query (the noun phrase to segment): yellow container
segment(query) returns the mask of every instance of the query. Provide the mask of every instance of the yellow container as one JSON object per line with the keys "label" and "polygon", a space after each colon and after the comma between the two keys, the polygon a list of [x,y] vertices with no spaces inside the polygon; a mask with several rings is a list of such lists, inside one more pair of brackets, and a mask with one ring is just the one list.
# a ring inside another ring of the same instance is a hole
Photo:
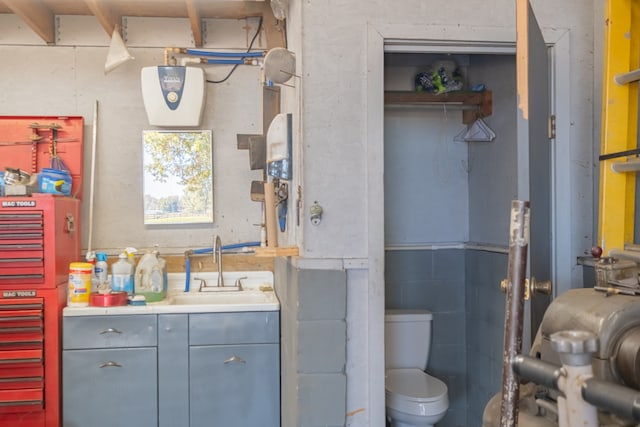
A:
{"label": "yellow container", "polygon": [[67,304],[69,306],[88,306],[89,302],[89,296],[91,292],[91,280],[93,265],[85,262],[74,262],[70,264],[69,273]]}

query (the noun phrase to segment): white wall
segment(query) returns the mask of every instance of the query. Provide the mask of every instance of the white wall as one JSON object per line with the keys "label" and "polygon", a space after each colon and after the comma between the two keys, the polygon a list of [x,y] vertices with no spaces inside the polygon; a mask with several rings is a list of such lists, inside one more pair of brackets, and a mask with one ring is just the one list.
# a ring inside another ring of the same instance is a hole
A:
{"label": "white wall", "polygon": [[[382,242],[379,236],[385,222],[380,212],[385,200],[378,187],[383,173],[380,157],[382,106],[381,72],[375,68],[381,65],[382,39],[389,38],[452,42],[498,40],[515,42],[515,1],[503,0],[489,3],[477,0],[457,1],[443,5],[418,0],[398,2],[376,1],[343,2],[323,1],[305,2],[302,11],[302,57],[303,123],[305,211],[315,199],[325,208],[325,219],[319,227],[305,227],[303,254],[308,257],[345,259],[352,263],[364,258],[369,275],[349,275],[349,328],[348,350],[349,360],[361,360],[363,365],[348,367],[348,412],[355,411],[348,425],[383,426],[384,395],[380,378],[383,374],[382,347],[379,341],[382,336],[384,297]],[[536,0],[532,4],[543,29],[562,29],[570,32],[569,65],[571,73],[568,101],[562,115],[563,124],[569,129],[567,137],[570,160],[564,165],[569,171],[571,192],[562,212],[571,228],[568,246],[571,260],[592,245],[592,213],[591,160],[593,107],[593,8],[578,0]],[[365,303],[357,311],[350,308]],[[359,327],[367,324],[367,334]]]}
{"label": "white wall", "polygon": [[[373,56],[382,54],[381,38],[448,40],[476,40],[491,33],[515,40],[515,3],[511,0],[486,1],[462,0],[445,5],[421,0],[406,0],[401,2],[352,0],[348,2],[324,1],[291,1],[288,34],[299,67],[294,89],[285,89],[284,104],[294,112],[294,126],[301,134],[295,136],[294,157],[304,160],[293,168],[300,173],[293,181],[302,185],[302,231],[295,239],[305,257],[339,259],[348,270],[348,407],[348,426],[383,426],[384,407],[382,351],[383,267],[381,153],[369,145],[383,140],[372,121],[382,119],[382,83],[372,85],[383,72],[369,65],[383,63]],[[188,24],[177,29],[163,22],[140,25],[143,31],[133,32],[142,44],[150,39],[159,40],[154,48],[132,48],[136,60],[104,76],[107,40],[93,17],[88,24],[82,19],[63,25],[62,37],[72,41],[91,34],[92,47],[46,47],[23,25],[11,17],[0,16],[0,74],[3,79],[0,95],[0,115],[66,114],[84,116],[90,124],[96,98],[101,103],[94,232],[94,247],[115,250],[129,243],[143,247],[160,242],[178,252],[185,247],[209,246],[213,231],[220,231],[224,243],[258,239],[259,206],[249,200],[249,183],[260,174],[248,170],[248,153],[235,150],[235,133],[259,133],[261,125],[259,79],[258,70],[243,69],[222,87],[209,88],[209,99],[203,127],[214,129],[214,175],[215,221],[219,228],[209,227],[165,230],[152,230],[142,227],[140,132],[147,127],[139,93],[139,71],[142,66],[160,64],[165,39],[188,40]],[[569,29],[571,41],[568,59],[572,75],[565,119],[569,126],[571,197],[563,214],[571,219],[571,250],[576,256],[592,244],[592,191],[593,101],[600,96],[593,79],[594,55],[594,3],[577,0],[535,0],[533,6],[542,27]],[[306,214],[316,200],[326,209],[320,226],[309,226]],[[242,48],[247,36],[243,33],[238,36],[234,48]],[[89,126],[85,136],[90,140]]]}
{"label": "white wall", "polygon": [[[249,151],[236,149],[236,133],[262,133],[262,107],[261,71],[259,67],[240,66],[224,84],[207,84],[207,103],[200,128],[213,130],[214,194],[214,224],[164,228],[143,227],[142,180],[142,130],[156,129],[148,124],[142,101],[139,76],[142,67],[163,64],[163,46],[176,45],[188,47],[190,30],[188,23],[129,19],[127,30],[131,41],[129,50],[135,58],[105,76],[104,69],[109,40],[99,25],[93,25],[94,17],[77,17],[62,20],[59,30],[62,38],[57,46],[41,46],[24,27],[12,22],[18,19],[10,15],[0,16],[4,25],[0,28],[0,54],[4,59],[0,65],[4,89],[0,94],[0,115],[79,115],[85,118],[85,183],[89,182],[93,116],[95,101],[99,103],[96,161],[96,178],[92,248],[114,253],[131,244],[140,249],[158,244],[164,253],[182,253],[185,248],[211,247],[213,233],[220,233],[223,244],[259,240],[260,203],[250,201],[250,182],[261,179],[261,171],[249,170]],[[226,40],[212,39],[235,50],[246,49],[246,44],[257,28],[257,19],[251,19],[249,32],[243,30],[244,20],[227,22]],[[87,248],[89,186],[85,185],[83,197],[83,247]],[[230,70],[230,66],[206,66],[207,78],[220,80]],[[264,34],[257,39],[255,47],[264,47]],[[88,42],[96,45],[67,46]],[[216,43],[209,43],[207,48],[216,47]]]}

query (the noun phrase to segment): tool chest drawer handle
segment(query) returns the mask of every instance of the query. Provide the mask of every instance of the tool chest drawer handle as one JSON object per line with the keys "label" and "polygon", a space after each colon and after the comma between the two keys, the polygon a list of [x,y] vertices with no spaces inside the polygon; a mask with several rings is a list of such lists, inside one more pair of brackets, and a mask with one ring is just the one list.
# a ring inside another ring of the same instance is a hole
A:
{"label": "tool chest drawer handle", "polygon": [[98,333],[101,335],[107,334],[110,333],[122,334],[123,333],[119,330],[114,328],[108,328]]}
{"label": "tool chest drawer handle", "polygon": [[99,365],[99,368],[115,367],[120,368],[122,367],[122,365],[116,362],[112,361],[107,361],[109,362],[104,362]]}

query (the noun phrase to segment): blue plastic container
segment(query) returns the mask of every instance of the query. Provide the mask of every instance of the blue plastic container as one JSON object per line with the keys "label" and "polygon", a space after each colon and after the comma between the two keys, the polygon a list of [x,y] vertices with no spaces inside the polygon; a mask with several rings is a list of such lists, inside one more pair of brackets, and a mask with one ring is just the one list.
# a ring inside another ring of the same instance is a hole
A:
{"label": "blue plastic container", "polygon": [[42,193],[46,193],[69,196],[71,194],[72,180],[71,176],[68,171],[46,168],[44,168],[38,175],[38,181],[39,191]]}

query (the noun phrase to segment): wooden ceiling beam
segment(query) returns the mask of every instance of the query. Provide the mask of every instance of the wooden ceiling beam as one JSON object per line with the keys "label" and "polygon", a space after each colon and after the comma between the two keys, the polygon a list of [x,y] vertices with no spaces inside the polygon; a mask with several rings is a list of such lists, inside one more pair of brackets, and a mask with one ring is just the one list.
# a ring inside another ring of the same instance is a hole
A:
{"label": "wooden ceiling beam", "polygon": [[188,16],[190,21],[194,42],[195,47],[199,48],[203,46],[202,32],[201,17],[198,10],[194,0],[185,0],[187,11]]}
{"label": "wooden ceiling beam", "polygon": [[47,7],[41,0],[4,0],[4,4],[15,14],[21,18],[32,30],[48,44],[55,44],[55,16],[52,10]]}
{"label": "wooden ceiling beam", "polygon": [[119,28],[122,16],[114,11],[108,4],[108,0],[83,0],[92,13],[98,20],[98,21],[110,38],[112,36],[114,29]]}
{"label": "wooden ceiling beam", "polygon": [[285,23],[276,19],[270,4],[270,0],[265,0],[263,4],[263,25],[266,34],[267,48],[270,49],[277,47],[287,48],[284,27]]}

